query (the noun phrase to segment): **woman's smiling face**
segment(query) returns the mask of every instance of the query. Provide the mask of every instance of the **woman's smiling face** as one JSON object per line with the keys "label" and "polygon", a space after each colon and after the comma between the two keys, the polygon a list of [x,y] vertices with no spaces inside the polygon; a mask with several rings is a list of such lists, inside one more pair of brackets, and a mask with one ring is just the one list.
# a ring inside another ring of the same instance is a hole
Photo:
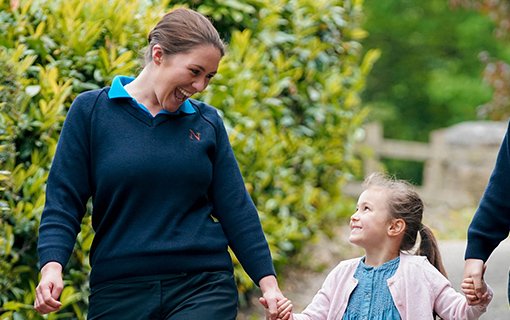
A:
{"label": "woman's smiling face", "polygon": [[188,52],[169,55],[163,54],[161,48],[157,45],[152,49],[155,50],[153,57],[153,62],[156,68],[154,74],[154,93],[159,104],[164,109],[171,112],[175,112],[184,101],[195,93],[203,91],[208,85],[212,77],[216,74],[219,63],[222,57],[221,52],[215,47],[211,45],[204,45],[196,47]]}

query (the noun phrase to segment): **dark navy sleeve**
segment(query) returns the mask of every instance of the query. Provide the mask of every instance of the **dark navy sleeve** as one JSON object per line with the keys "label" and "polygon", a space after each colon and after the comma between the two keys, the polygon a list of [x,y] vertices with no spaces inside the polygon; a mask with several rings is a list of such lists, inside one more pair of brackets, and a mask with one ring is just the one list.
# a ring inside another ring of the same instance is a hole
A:
{"label": "dark navy sleeve", "polygon": [[214,210],[228,239],[229,245],[246,272],[257,285],[262,277],[275,274],[274,268],[268,244],[264,235],[256,208],[246,188],[221,118],[217,114],[215,123],[217,138],[217,144],[213,166],[213,179],[211,191],[214,205]]}
{"label": "dark navy sleeve", "polygon": [[53,161],[48,178],[46,189],[46,200],[39,227],[38,250],[40,267],[51,261],[56,261],[64,267],[67,263],[74,247],[77,235],[80,230],[82,219],[86,211],[86,205],[91,193],[90,181],[89,132],[90,111],[95,102],[96,94],[88,93],[77,96],[68,113],[62,129]]}
{"label": "dark navy sleeve", "polygon": [[508,237],[510,230],[510,148],[509,133],[510,127],[508,127],[497,157],[496,163],[485,191],[482,197],[478,208],[468,229],[468,242],[465,255],[465,259],[474,258],[486,261],[501,241]]}

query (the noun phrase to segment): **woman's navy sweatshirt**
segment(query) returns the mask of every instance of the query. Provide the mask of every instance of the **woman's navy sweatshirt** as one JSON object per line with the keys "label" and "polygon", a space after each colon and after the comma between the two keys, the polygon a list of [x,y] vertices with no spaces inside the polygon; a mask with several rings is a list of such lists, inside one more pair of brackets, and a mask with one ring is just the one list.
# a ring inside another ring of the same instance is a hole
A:
{"label": "woman's navy sweatshirt", "polygon": [[261,227],[257,211],[246,189],[222,121],[215,108],[195,100],[190,100],[196,113],[157,114],[154,118],[142,111],[132,99],[112,99],[108,97],[108,88],[81,93],[73,103],[65,120],[47,183],[46,201],[40,224],[38,247],[40,266],[54,260],[65,267],[72,252],[89,197],[93,202],[92,223],[95,234],[90,253],[91,274],[90,279],[91,286],[101,282],[129,277],[224,270],[232,270],[232,260],[228,251],[228,245],[253,281],[257,284],[262,277],[275,274],[269,249]]}
{"label": "woman's navy sweatshirt", "polygon": [[465,255],[465,259],[474,258],[486,261],[501,241],[508,237],[510,230],[510,153],[509,126],[504,138],[497,157],[496,163],[483,196],[482,197],[478,208],[468,230],[468,242]]}

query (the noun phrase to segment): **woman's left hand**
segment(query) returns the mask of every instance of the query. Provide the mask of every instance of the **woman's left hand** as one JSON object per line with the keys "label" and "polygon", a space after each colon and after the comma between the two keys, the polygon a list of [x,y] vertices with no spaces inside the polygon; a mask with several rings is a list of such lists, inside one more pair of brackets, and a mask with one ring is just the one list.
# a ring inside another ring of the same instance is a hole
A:
{"label": "woman's left hand", "polygon": [[285,298],[280,290],[275,276],[271,275],[263,278],[259,281],[259,286],[261,290],[265,303],[264,307],[267,309],[267,313],[270,320],[276,320],[278,316],[277,302]]}

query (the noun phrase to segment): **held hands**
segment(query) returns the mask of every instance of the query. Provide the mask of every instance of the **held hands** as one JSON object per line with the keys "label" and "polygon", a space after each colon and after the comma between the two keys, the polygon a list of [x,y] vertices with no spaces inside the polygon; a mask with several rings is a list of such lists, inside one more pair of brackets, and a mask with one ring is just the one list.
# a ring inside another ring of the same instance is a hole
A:
{"label": "held hands", "polygon": [[482,289],[483,293],[481,296],[477,296],[477,292],[475,288],[474,280],[471,278],[465,278],[462,283],[461,286],[462,291],[466,297],[468,305],[472,305],[487,304],[489,301],[489,292],[487,291],[487,287],[484,281],[483,283],[483,287]]}
{"label": "held hands", "polygon": [[488,303],[489,299],[489,294],[486,283],[483,278],[486,269],[486,265],[484,264],[483,260],[477,259],[468,259],[465,261],[464,272],[464,279],[461,285],[461,289],[466,297],[468,305],[476,305]]}
{"label": "held hands", "polygon": [[[278,301],[277,305],[277,309],[278,313],[276,320],[293,320],[292,308],[293,308],[292,302],[286,298],[282,298],[284,299]],[[271,319],[267,308],[267,304],[264,298],[260,297],[262,298],[259,298],[259,302],[265,307],[265,312],[266,320],[267,320]]]}
{"label": "held hands", "polygon": [[36,296],[34,304],[34,309],[41,314],[45,314],[59,310],[62,305],[58,299],[63,289],[62,266],[56,262],[48,262],[41,270],[41,278],[36,290]]}
{"label": "held hands", "polygon": [[278,302],[285,299],[278,286],[277,282],[276,277],[271,275],[263,278],[259,281],[259,285],[262,292],[263,297],[259,299],[260,303],[265,307],[266,320],[277,320],[279,315],[278,310]]}

